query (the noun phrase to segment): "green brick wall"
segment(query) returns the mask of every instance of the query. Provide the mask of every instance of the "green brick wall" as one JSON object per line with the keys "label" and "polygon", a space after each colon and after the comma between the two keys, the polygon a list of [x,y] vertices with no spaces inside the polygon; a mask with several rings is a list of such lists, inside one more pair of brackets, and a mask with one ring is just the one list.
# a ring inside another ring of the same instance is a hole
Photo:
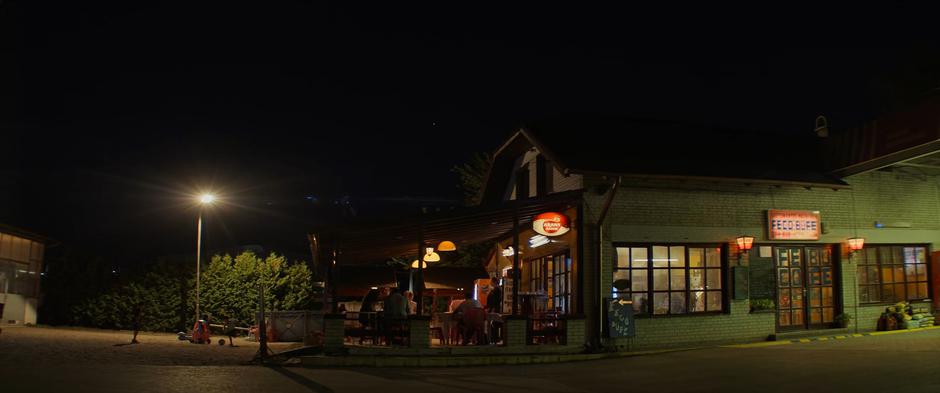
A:
{"label": "green brick wall", "polygon": [[[842,251],[841,300],[846,313],[855,314],[855,267],[844,247],[845,240],[856,235],[866,238],[866,243],[923,243],[935,248],[940,244],[940,185],[935,179],[878,171],[844,179],[853,188],[837,190],[813,187],[752,185],[742,183],[678,181],[624,180],[617,192],[602,228],[598,232],[596,225],[606,197],[603,186],[612,184],[613,178],[584,176],[585,270],[586,307],[589,319],[588,332],[598,332],[601,317],[591,307],[599,296],[609,296],[615,253],[613,242],[655,243],[732,243],[738,235],[745,233],[755,236],[757,244],[787,243],[766,240],[766,209],[819,210],[825,231],[819,241],[789,242],[793,244],[840,244]],[[637,320],[637,337],[633,343],[636,347],[677,345],[691,343],[761,339],[774,332],[774,314],[749,314],[746,300],[731,302],[731,313],[715,316],[661,317]],[[872,330],[884,306],[859,306],[857,323],[860,330]],[[760,270],[750,275],[756,292],[765,293],[774,284],[760,281]],[[910,224],[907,228],[874,228],[875,221],[890,225],[900,223]],[[600,269],[600,292],[594,291],[593,269]],[[599,267],[593,266],[597,261],[592,241],[601,241]],[[729,265],[736,260],[729,255]],[[695,332],[708,332],[717,329],[715,334]]]}

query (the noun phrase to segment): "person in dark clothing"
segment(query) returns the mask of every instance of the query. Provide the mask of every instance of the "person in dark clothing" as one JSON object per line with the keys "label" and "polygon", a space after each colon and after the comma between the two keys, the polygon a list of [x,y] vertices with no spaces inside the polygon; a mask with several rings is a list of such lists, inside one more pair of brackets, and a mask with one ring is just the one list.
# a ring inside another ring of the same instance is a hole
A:
{"label": "person in dark clothing", "polygon": [[236,330],[237,322],[229,316],[225,316],[223,320],[223,325],[224,335],[228,336],[229,342],[229,346],[234,347],[233,340],[234,336],[237,335],[237,328]]}
{"label": "person in dark clothing", "polygon": [[491,281],[491,289],[487,297],[486,304],[486,308],[488,312],[493,312],[498,313],[501,311],[502,297],[502,293],[500,288],[498,284],[498,279],[494,277]]}
{"label": "person in dark clothing", "polygon": [[370,323],[371,314],[366,314],[374,311],[379,298],[379,293],[377,289],[371,289],[365,296],[362,301],[361,306],[359,312],[359,321],[363,327],[368,327]]}
{"label": "person in dark clothing", "polygon": [[143,307],[139,302],[135,304],[133,319],[133,336],[131,344],[139,344],[139,341],[137,339],[139,333],[143,312]]}

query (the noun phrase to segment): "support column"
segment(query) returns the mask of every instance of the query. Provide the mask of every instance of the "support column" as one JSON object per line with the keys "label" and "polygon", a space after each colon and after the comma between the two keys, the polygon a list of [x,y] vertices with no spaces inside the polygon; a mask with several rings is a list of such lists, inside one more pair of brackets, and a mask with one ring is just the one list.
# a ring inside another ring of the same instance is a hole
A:
{"label": "support column", "polygon": [[326,314],[324,317],[324,340],[323,344],[325,354],[340,354],[345,352],[344,344],[345,334],[344,327],[345,317],[343,314]]}
{"label": "support column", "polygon": [[424,349],[429,348],[431,343],[430,330],[430,316],[416,315],[409,316],[409,347]]}
{"label": "support column", "polygon": [[519,220],[517,211],[514,210],[513,217],[513,268],[512,281],[513,279],[512,298],[512,315],[519,315],[519,300],[518,296],[521,274],[520,268],[519,247]]}
{"label": "support column", "polygon": [[526,346],[527,330],[528,319],[524,316],[511,315],[504,318],[505,327],[505,331],[504,335],[505,339],[505,343],[507,347],[522,347]]}

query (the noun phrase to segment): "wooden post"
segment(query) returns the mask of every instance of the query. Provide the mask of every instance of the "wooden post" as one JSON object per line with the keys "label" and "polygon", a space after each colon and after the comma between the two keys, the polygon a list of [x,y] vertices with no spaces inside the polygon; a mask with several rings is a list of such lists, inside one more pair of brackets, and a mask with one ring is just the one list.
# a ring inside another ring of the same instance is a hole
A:
{"label": "wooden post", "polygon": [[424,240],[423,225],[423,219],[419,208],[419,227],[417,257],[419,266],[418,275],[418,282],[414,290],[416,299],[417,309],[415,314],[419,316],[423,315],[423,298],[424,276],[423,270],[424,270],[425,263],[423,259]]}
{"label": "wooden post", "polygon": [[521,273],[520,271],[519,248],[519,221],[518,212],[514,209],[513,216],[513,273],[512,278],[513,282],[512,295],[513,299],[512,306],[512,315],[519,315],[519,300],[518,296]]}

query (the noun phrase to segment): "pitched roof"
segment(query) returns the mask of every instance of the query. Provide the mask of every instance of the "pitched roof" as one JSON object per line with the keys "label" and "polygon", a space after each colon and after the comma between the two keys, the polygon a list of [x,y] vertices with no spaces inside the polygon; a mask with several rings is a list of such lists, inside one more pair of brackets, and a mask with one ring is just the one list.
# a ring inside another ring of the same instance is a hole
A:
{"label": "pitched roof", "polygon": [[616,175],[634,175],[748,180],[843,187],[847,184],[826,172],[822,157],[822,142],[810,131],[799,134],[784,134],[742,130],[736,130],[675,122],[595,115],[555,117],[525,124],[500,151],[508,149],[517,138],[524,138],[543,152],[562,170],[571,173],[600,173]]}

